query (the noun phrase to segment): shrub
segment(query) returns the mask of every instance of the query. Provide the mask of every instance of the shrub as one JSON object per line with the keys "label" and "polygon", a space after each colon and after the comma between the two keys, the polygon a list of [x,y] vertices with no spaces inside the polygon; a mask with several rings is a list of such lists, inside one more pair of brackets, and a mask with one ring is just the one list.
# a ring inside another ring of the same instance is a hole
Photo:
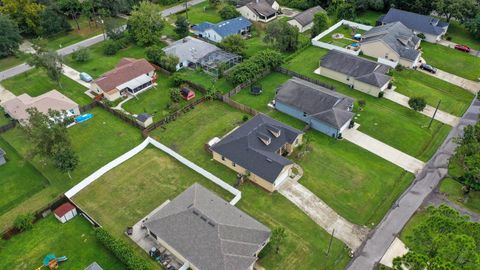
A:
{"label": "shrub", "polygon": [[248,115],[243,115],[242,120],[244,122],[248,121],[249,117]]}
{"label": "shrub", "polygon": [[452,39],[452,37],[451,36],[447,36],[446,39],[447,41],[451,41]]}
{"label": "shrub", "polygon": [[423,110],[426,106],[427,105],[425,99],[422,97],[413,97],[409,99],[408,103],[410,107],[416,111],[423,111]]}
{"label": "shrub", "polygon": [[106,40],[103,48],[103,52],[104,54],[109,56],[114,55],[120,50],[120,47],[115,41],[111,40]]}
{"label": "shrub", "polygon": [[80,49],[72,53],[72,58],[75,62],[80,63],[86,62],[88,61],[90,57],[88,48],[80,48]]}
{"label": "shrub", "polygon": [[178,88],[170,88],[170,99],[173,103],[177,103],[181,100],[180,89]]}
{"label": "shrub", "polygon": [[115,238],[102,228],[96,228],[95,233],[96,239],[101,243],[117,257],[128,269],[133,270],[149,270],[150,268],[147,264],[145,260],[137,255],[129,245],[122,241]]}
{"label": "shrub", "polygon": [[172,78],[172,82],[175,87],[179,87],[181,85],[186,82],[186,79],[184,78],[182,73],[176,73],[170,78]]}
{"label": "shrub", "polygon": [[419,33],[418,32],[417,37],[423,40],[426,38],[425,34],[421,33]]}
{"label": "shrub", "polygon": [[405,67],[399,64],[397,64],[397,67],[396,65],[395,70],[400,72],[404,70],[405,68]]}
{"label": "shrub", "polygon": [[14,223],[14,227],[20,231],[23,232],[29,230],[33,228],[33,224],[34,218],[33,214],[29,213],[28,214],[18,215],[15,220]]}
{"label": "shrub", "polygon": [[361,109],[363,109],[366,105],[366,101],[362,99],[360,100],[358,100],[358,104]]}
{"label": "shrub", "polygon": [[380,93],[379,91],[378,98],[383,98],[384,94],[384,93],[382,90]]}
{"label": "shrub", "polygon": [[222,19],[226,20],[238,17],[240,14],[233,5],[227,5],[221,9],[219,13]]}
{"label": "shrub", "polygon": [[265,71],[272,69],[281,65],[283,61],[282,55],[277,51],[269,49],[259,52],[247,60],[237,65],[228,73],[227,78],[233,85],[238,85],[253,80]]}

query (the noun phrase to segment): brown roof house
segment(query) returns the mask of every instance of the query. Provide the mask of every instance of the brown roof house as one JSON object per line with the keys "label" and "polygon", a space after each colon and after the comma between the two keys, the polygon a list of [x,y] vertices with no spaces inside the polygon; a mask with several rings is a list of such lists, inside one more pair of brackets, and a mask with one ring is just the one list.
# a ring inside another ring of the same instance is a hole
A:
{"label": "brown roof house", "polygon": [[213,155],[213,159],[219,162],[240,174],[245,176],[250,180],[265,189],[271,192],[275,191],[285,180],[296,175],[292,169],[295,165],[293,162],[285,157],[292,153],[295,147],[299,146],[302,142],[303,136],[303,132],[273,119],[263,114],[258,114],[247,122],[229,133],[213,145],[210,149]]}
{"label": "brown roof house", "polygon": [[312,28],[314,23],[313,22],[315,15],[316,14],[321,12],[325,13],[326,12],[323,8],[319,6],[315,6],[315,7],[310,8],[298,14],[288,21],[289,24],[298,28],[299,32],[304,32]]}
{"label": "brown roof house", "polygon": [[252,270],[259,253],[269,241],[271,232],[267,227],[207,189],[200,185],[195,183],[152,215],[144,224],[150,235],[160,244],[191,269],[196,270]]}
{"label": "brown roof house", "polygon": [[280,7],[276,0],[271,0],[234,0],[235,4],[237,7],[237,11],[244,17],[252,21],[257,21],[266,23],[273,20],[277,17],[277,13]]}
{"label": "brown roof house", "polygon": [[37,97],[32,97],[27,94],[23,94],[1,104],[7,114],[14,119],[18,120],[20,124],[24,125],[28,122],[29,115],[26,110],[29,108],[36,108],[39,112],[46,113],[50,110],[65,112],[67,117],[79,115],[80,114],[79,105],[61,93],[56,90],[52,90]]}
{"label": "brown roof house", "polygon": [[119,98],[123,95],[127,95],[129,94],[134,95],[151,87],[156,80],[155,69],[147,60],[143,59],[123,58],[120,62],[114,69],[103,74],[97,79],[92,82],[90,91],[103,96],[110,101],[113,101]]}

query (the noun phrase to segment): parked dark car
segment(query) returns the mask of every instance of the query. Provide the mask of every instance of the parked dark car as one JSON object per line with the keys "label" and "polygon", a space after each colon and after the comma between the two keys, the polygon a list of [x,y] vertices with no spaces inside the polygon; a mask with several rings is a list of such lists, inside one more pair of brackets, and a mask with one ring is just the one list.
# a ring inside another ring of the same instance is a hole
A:
{"label": "parked dark car", "polygon": [[436,74],[437,70],[437,69],[430,65],[426,64],[421,64],[420,67],[422,69],[433,74]]}
{"label": "parked dark car", "polygon": [[456,44],[454,48],[457,50],[458,50],[469,53],[471,50],[471,48],[465,45]]}

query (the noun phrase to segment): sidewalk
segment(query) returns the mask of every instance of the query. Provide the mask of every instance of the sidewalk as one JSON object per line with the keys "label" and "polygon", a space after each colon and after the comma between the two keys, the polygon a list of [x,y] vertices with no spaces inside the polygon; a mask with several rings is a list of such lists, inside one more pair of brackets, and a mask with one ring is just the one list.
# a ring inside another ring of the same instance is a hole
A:
{"label": "sidewalk", "polygon": [[345,243],[353,252],[359,247],[368,234],[368,228],[351,223],[339,215],[324,202],[309,190],[297,182],[288,179],[287,182],[282,185],[278,191],[285,197],[293,203],[304,212],[321,227],[327,231],[330,235],[334,231],[334,237]]}
{"label": "sidewalk", "polygon": [[359,131],[354,128],[348,129],[343,132],[342,135],[345,139],[365,149],[402,168],[405,170],[415,174],[422,169],[425,165],[425,163],[392,147],[382,142]]}
{"label": "sidewalk", "polygon": [[[408,106],[409,97],[399,93],[392,90],[386,90],[384,93],[384,98],[388,99],[396,103],[405,107],[410,108],[409,104]],[[451,126],[455,126],[459,123],[460,119],[459,117],[450,114],[442,111],[438,110],[435,116],[435,120],[442,122]],[[425,110],[418,112],[430,117],[432,117],[435,111],[435,107],[428,105],[423,109]]]}

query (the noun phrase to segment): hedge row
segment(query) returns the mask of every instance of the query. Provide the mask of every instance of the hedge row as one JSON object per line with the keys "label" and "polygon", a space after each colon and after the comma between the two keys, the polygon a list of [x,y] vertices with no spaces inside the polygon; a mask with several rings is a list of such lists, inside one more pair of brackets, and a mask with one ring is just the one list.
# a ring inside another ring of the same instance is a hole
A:
{"label": "hedge row", "polygon": [[283,58],[281,53],[275,50],[268,49],[259,52],[245,61],[237,65],[228,73],[227,78],[233,85],[238,85],[252,80],[260,74],[266,70],[272,69],[279,66],[283,63]]}
{"label": "hedge row", "polygon": [[120,240],[115,238],[102,228],[97,228],[95,231],[95,235],[98,240],[109,250],[124,264],[127,266],[127,269],[134,270],[150,270],[150,268],[145,260],[137,255],[129,245],[124,242]]}

